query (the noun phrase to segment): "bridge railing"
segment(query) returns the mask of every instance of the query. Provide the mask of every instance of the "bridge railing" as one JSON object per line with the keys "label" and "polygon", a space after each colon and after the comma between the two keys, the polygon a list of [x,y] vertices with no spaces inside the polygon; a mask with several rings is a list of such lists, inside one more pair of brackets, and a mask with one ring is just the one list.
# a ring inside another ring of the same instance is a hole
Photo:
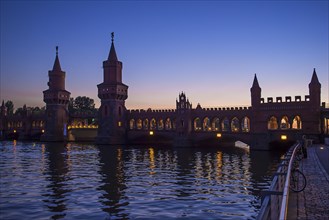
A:
{"label": "bridge railing", "polygon": [[262,192],[262,203],[260,211],[257,217],[257,220],[274,219],[272,220],[282,219],[286,218],[288,203],[289,195],[289,188],[290,174],[292,161],[293,161],[298,147],[302,144],[298,142],[289,149],[282,160],[274,176],[270,186],[268,190]]}

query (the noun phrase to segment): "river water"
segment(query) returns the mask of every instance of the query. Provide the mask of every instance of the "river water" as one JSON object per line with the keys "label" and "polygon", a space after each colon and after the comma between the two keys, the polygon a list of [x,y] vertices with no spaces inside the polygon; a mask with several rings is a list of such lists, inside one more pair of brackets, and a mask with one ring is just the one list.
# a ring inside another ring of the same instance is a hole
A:
{"label": "river water", "polygon": [[233,147],[215,147],[181,148],[150,146],[99,146],[91,144],[70,143],[66,144],[56,143],[28,143],[12,141],[0,143],[0,219],[256,219],[260,206],[260,191],[269,187],[272,175],[276,170],[280,157],[279,153],[256,151],[248,151]]}

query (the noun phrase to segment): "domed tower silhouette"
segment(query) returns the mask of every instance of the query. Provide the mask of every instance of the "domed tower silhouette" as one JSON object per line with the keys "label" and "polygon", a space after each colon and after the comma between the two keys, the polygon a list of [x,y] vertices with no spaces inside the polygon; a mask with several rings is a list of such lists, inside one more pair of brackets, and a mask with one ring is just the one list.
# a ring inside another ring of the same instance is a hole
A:
{"label": "domed tower silhouette", "polygon": [[101,105],[98,112],[98,131],[96,143],[101,144],[120,144],[125,143],[126,131],[126,114],[125,101],[128,96],[128,86],[122,83],[122,63],[118,60],[114,45],[114,34],[112,31],[111,38],[112,36],[112,41],[110,50],[109,55],[107,60],[103,61],[103,81],[101,84],[97,85],[98,89],[98,96],[101,101]]}
{"label": "domed tower silhouette", "polygon": [[48,72],[49,79],[48,86],[49,88],[43,92],[44,96],[44,101],[46,104],[46,114],[44,134],[40,137],[42,141],[65,141],[67,138],[67,125],[69,117],[68,109],[68,105],[70,97],[70,92],[65,90],[65,78],[66,74],[61,68],[59,59],[58,54],[58,47],[56,47],[56,56],[54,64],[53,69]]}

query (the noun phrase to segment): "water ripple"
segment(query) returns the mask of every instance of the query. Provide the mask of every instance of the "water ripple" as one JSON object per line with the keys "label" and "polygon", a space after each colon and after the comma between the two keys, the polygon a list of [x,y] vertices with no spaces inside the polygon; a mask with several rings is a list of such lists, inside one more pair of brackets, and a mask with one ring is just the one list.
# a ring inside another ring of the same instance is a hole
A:
{"label": "water ripple", "polygon": [[179,219],[254,219],[260,207],[260,191],[267,188],[278,163],[280,155],[273,155],[268,152],[250,152],[240,151],[233,148],[204,149],[200,148],[181,149],[149,147],[127,147],[99,146],[84,144],[52,144],[9,142],[0,142],[0,219],[7,219]]}

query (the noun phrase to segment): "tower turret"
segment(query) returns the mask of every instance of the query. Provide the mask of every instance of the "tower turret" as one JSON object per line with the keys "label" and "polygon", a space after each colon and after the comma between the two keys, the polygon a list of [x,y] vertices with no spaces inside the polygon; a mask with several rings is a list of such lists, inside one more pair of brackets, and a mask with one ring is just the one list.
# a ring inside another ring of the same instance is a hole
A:
{"label": "tower turret", "polygon": [[185,93],[183,92],[179,94],[179,97],[177,101],[176,99],[176,132],[178,136],[188,136],[191,132],[192,127],[191,120],[191,113],[192,105],[186,97]]}
{"label": "tower turret", "polygon": [[250,90],[251,92],[251,102],[252,108],[256,108],[259,107],[259,106],[261,102],[261,88],[260,88],[256,74],[254,76],[253,84]]}
{"label": "tower turret", "polygon": [[122,83],[122,63],[118,60],[114,45],[114,33],[112,32],[111,36],[112,40],[109,54],[108,59],[103,62],[103,83],[97,85],[98,89],[98,96],[101,101],[101,105],[99,109],[98,115],[99,123],[98,130],[97,143],[102,144],[121,144],[125,142],[126,125],[125,120],[126,114],[125,101],[128,96],[128,86]]}
{"label": "tower turret", "polygon": [[309,90],[310,100],[312,104],[313,107],[318,108],[320,107],[321,103],[321,85],[318,79],[315,68],[314,67],[312,76],[311,81],[309,84]]}
{"label": "tower turret", "polygon": [[45,132],[43,136],[41,137],[42,141],[64,141],[67,137],[67,133],[66,129],[69,116],[68,111],[68,105],[70,97],[70,92],[65,90],[65,72],[61,68],[58,53],[58,47],[56,47],[56,55],[54,64],[53,69],[48,72],[49,79],[48,86],[49,88],[43,92],[44,96],[44,101],[46,104],[46,117]]}

